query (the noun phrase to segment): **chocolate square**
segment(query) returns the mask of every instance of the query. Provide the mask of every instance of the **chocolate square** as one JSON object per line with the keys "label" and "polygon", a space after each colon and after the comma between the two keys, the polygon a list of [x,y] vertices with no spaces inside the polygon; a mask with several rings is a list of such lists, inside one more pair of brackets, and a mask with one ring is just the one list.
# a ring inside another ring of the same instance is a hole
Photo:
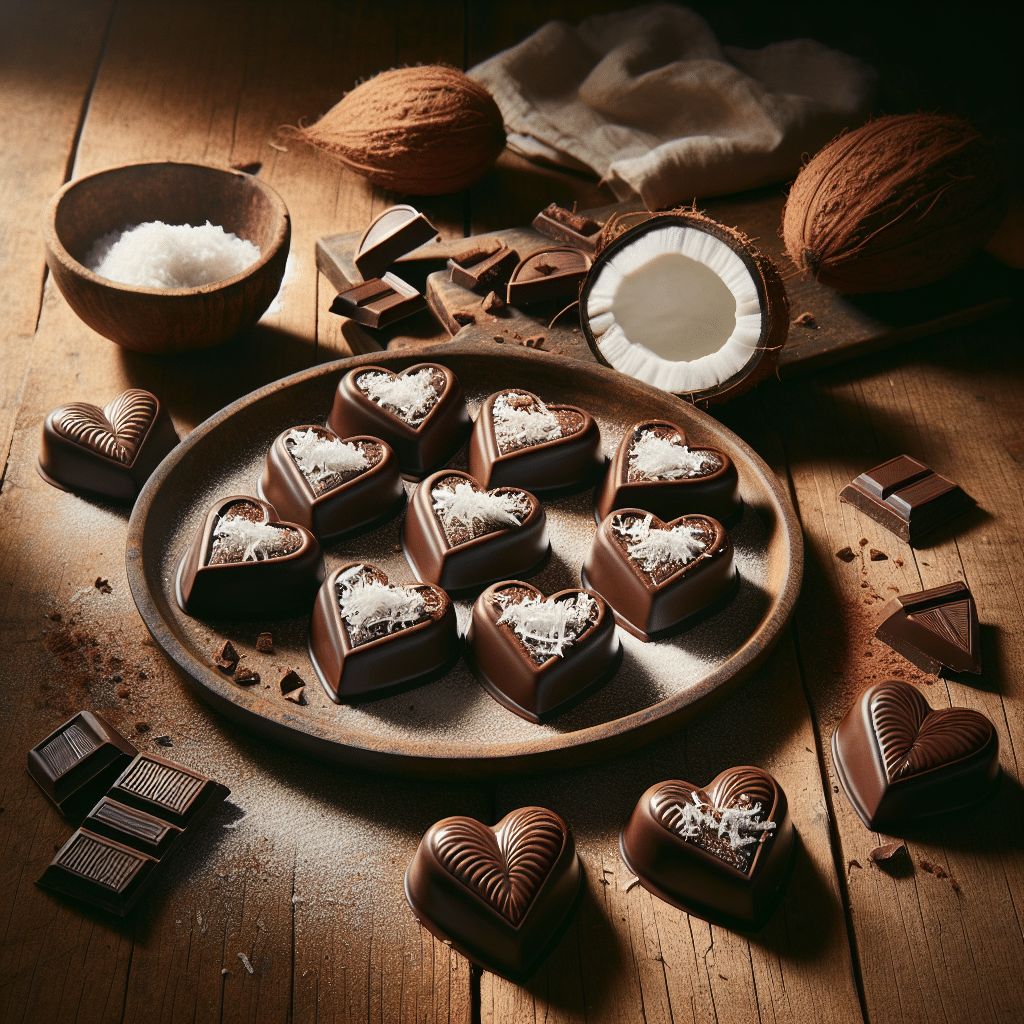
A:
{"label": "chocolate square", "polygon": [[330,307],[331,312],[345,316],[365,326],[382,327],[426,308],[426,300],[417,290],[391,273],[385,273],[382,279],[375,278],[339,293]]}
{"label": "chocolate square", "polygon": [[90,812],[83,823],[83,828],[95,834],[133,848],[159,860],[183,834],[183,830],[165,820],[118,802],[105,796]]}
{"label": "chocolate square", "polygon": [[110,799],[162,819],[181,828],[186,828],[228,795],[227,788],[190,769],[152,754],[143,753],[138,756],[110,788],[108,795]]}

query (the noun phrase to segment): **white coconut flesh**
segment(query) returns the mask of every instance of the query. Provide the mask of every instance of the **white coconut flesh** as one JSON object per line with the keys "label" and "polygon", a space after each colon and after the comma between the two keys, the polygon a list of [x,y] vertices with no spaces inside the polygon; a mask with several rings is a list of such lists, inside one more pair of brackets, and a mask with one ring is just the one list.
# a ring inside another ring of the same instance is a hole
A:
{"label": "white coconut flesh", "polygon": [[749,267],[730,246],[703,230],[675,225],[649,230],[618,250],[602,265],[589,293],[586,310],[593,335],[601,354],[613,368],[670,392],[693,392],[715,387],[742,370],[753,357],[762,333],[762,309],[758,289]]}

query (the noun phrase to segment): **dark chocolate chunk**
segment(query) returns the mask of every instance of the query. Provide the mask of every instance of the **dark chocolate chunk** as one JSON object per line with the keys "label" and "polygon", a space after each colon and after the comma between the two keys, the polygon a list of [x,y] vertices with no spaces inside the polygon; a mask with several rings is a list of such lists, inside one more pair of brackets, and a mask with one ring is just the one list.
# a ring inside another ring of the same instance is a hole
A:
{"label": "dark chocolate chunk", "polygon": [[901,455],[860,475],[840,493],[841,500],[851,504],[900,538],[913,546],[931,530],[972,506],[975,502],[961,488],[935,473],[924,464],[909,456]]}
{"label": "dark chocolate chunk", "polygon": [[261,680],[260,674],[246,667],[240,667],[234,675],[234,682],[244,686],[249,686],[259,684]]}
{"label": "dark chocolate chunk", "polygon": [[133,848],[159,860],[182,834],[183,829],[163,819],[104,796],[84,820],[82,827],[95,834]]}
{"label": "dark chocolate chunk", "polygon": [[44,480],[59,488],[98,494],[120,501],[133,502],[158,464],[179,442],[167,411],[153,394],[140,389],[129,389],[118,396],[102,409],[89,403],[79,402],[60,407],[46,416],[37,468]]}
{"label": "dark chocolate chunk", "polygon": [[272,653],[274,650],[273,636],[270,632],[266,631],[260,633],[256,642],[256,650],[261,653]]}
{"label": "dark chocolate chunk", "polygon": [[793,845],[793,830],[784,791],[770,774],[750,765],[722,771],[705,790],[677,779],[653,785],[641,797],[620,835],[620,852],[628,868],[636,874],[642,886],[667,903],[710,922],[745,931],[757,931],[768,921],[781,899]]}
{"label": "dark chocolate chunk", "polygon": [[491,252],[482,251],[456,256],[448,260],[451,282],[471,290],[489,291],[499,287],[504,289],[519,262],[519,255],[515,250],[503,245]]}
{"label": "dark chocolate chunk", "polygon": [[304,703],[303,698],[305,683],[295,670],[289,669],[283,672],[279,680],[279,686],[282,696],[298,705]]}
{"label": "dark chocolate chunk", "polygon": [[606,602],[598,594],[580,590],[566,590],[547,596],[528,584],[516,580],[497,583],[485,590],[475,602],[467,638],[471,652],[466,656],[484,688],[503,706],[530,722],[543,722],[569,710],[607,682],[617,670],[621,647],[615,631],[615,620]]}
{"label": "dark chocolate chunk", "polygon": [[592,264],[590,256],[578,249],[565,247],[552,247],[534,252],[519,262],[512,274],[507,287],[507,302],[516,307],[553,299],[575,300]]}
{"label": "dark chocolate chunk", "polygon": [[906,845],[902,842],[885,844],[875,848],[870,855],[872,862],[888,874],[898,877],[910,873],[912,869],[912,865]]}
{"label": "dark chocolate chunk", "polygon": [[557,813],[538,807],[526,807],[510,812],[493,828],[469,817],[450,817],[436,823],[424,835],[405,875],[405,895],[417,919],[433,934],[482,967],[517,983],[527,980],[554,949],[568,928],[583,890],[584,877],[571,832]]}
{"label": "dark chocolate chunk", "polygon": [[423,480],[414,494],[402,527],[402,541],[407,559],[418,579],[438,585],[448,591],[457,591],[524,574],[536,566],[550,551],[544,510],[534,496],[517,488],[498,488],[485,492],[469,474],[454,470],[442,470]]}
{"label": "dark chocolate chunk", "polygon": [[581,571],[584,584],[601,594],[613,608],[619,625],[645,642],[660,637],[699,616],[704,616],[732,597],[737,584],[732,545],[721,523],[707,516],[684,516],[667,523],[640,509],[622,509],[605,517],[595,535]]}
{"label": "dark chocolate chunk", "polygon": [[67,819],[76,821],[81,819],[137,754],[136,748],[117,732],[99,714],[83,711],[71,718],[29,751],[27,765],[29,774],[47,797]]}
{"label": "dark chocolate chunk", "polygon": [[437,231],[424,215],[411,206],[403,204],[397,204],[385,210],[374,219],[366,229],[357,246],[354,262],[365,280],[381,277],[395,260],[435,238]]}
{"label": "dark chocolate chunk", "polygon": [[229,794],[228,789],[197,772],[153,754],[141,752],[110,788],[107,795],[111,799],[160,818],[184,829],[206,814]]}
{"label": "dark chocolate chunk", "polygon": [[347,317],[365,326],[375,328],[382,327],[420,311],[426,307],[426,299],[416,289],[391,273],[387,273],[381,278],[374,278],[338,293],[330,308],[331,312]]}
{"label": "dark chocolate chunk", "polygon": [[533,227],[544,235],[592,254],[596,251],[596,245],[603,225],[594,219],[551,203],[534,218]]}
{"label": "dark chocolate chunk", "polygon": [[234,672],[239,660],[239,655],[230,640],[224,640],[214,655],[214,664],[225,673],[230,674]]}
{"label": "dark chocolate chunk", "polygon": [[956,582],[917,593],[893,597],[882,609],[882,620],[874,635],[925,672],[936,673],[943,667],[955,672],[981,673],[978,614],[972,594],[964,583]]}
{"label": "dark chocolate chunk", "polygon": [[866,690],[840,722],[832,737],[832,752],[837,774],[847,797],[868,828],[900,834],[894,830],[920,820],[965,810],[988,796],[996,786],[999,770],[997,733],[988,718],[974,710],[961,708],[931,709],[922,694],[909,683],[895,680],[878,683]]}
{"label": "dark chocolate chunk", "polygon": [[846,563],[852,562],[856,557],[856,555],[852,549],[848,546],[847,546],[836,552],[836,557]]}

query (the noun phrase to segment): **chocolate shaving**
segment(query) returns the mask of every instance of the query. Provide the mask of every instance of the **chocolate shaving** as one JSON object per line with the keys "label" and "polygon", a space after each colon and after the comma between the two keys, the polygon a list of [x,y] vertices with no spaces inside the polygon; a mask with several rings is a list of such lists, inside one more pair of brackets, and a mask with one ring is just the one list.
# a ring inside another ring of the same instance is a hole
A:
{"label": "chocolate shaving", "polygon": [[260,633],[256,643],[256,651],[262,653],[272,653],[274,650],[273,636],[270,632],[265,631]]}
{"label": "chocolate shaving", "polygon": [[94,583],[94,587],[102,593],[108,594],[112,592],[112,588],[107,579],[101,577],[97,577]]}

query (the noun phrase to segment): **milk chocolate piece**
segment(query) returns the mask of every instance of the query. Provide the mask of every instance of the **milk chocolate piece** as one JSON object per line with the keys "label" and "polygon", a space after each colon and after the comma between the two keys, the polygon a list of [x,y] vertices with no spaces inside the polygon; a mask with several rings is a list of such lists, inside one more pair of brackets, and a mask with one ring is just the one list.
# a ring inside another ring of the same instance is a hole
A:
{"label": "milk chocolate piece", "polygon": [[594,516],[599,523],[613,510],[625,508],[641,508],[664,520],[670,520],[682,515],[702,514],[726,523],[735,519],[744,505],[738,493],[738,477],[736,468],[727,454],[715,448],[690,448],[684,432],[678,425],[667,421],[645,421],[633,425],[624,434],[597,496]]}
{"label": "milk chocolate piece", "polygon": [[504,244],[490,252],[483,250],[453,257],[448,260],[451,282],[473,291],[487,292],[499,287],[504,289],[519,261],[519,254],[514,250]]}
{"label": "milk chocolate piece", "polygon": [[459,381],[447,367],[433,363],[418,363],[396,374],[379,366],[363,366],[347,372],[339,383],[327,426],[340,436],[369,435],[383,440],[394,450],[404,475],[419,479],[444,462],[460,448],[470,430],[470,419]]}
{"label": "milk chocolate piece", "polygon": [[601,594],[613,608],[618,624],[643,641],[653,640],[713,612],[732,597],[738,581],[731,542],[721,523],[707,516],[683,516],[667,523],[641,509],[620,509],[606,517],[597,530],[581,570],[584,584]]}
{"label": "milk chocolate piece", "polygon": [[330,308],[331,312],[347,317],[365,326],[376,328],[385,326],[426,308],[426,301],[422,294],[412,286],[391,273],[385,273],[382,278],[372,278],[364,283],[355,285],[338,293]]}
{"label": "milk chocolate piece", "polygon": [[82,823],[84,829],[132,848],[160,860],[183,834],[183,829],[163,819],[104,796]]}
{"label": "milk chocolate piece", "polygon": [[393,261],[437,237],[437,231],[424,215],[411,206],[404,204],[397,204],[385,210],[372,221],[359,241],[354,259],[357,268],[365,279],[382,277]]}
{"label": "milk chocolate piece", "polygon": [[155,395],[140,389],[129,389],[119,395],[103,408],[84,402],[71,403],[54,410],[45,418],[37,469],[45,481],[59,488],[86,492],[132,503],[156,467],[179,442],[168,414]]}
{"label": "milk chocolate piece", "polygon": [[521,260],[513,271],[507,287],[507,300],[509,304],[517,307],[548,300],[561,299],[568,301],[578,298],[580,289],[592,264],[590,256],[576,248],[566,247],[553,247],[538,250]]}
{"label": "milk chocolate piece", "polygon": [[551,203],[534,218],[533,227],[541,233],[557,241],[565,243],[592,255],[596,250],[596,246],[603,224],[593,219]]}
{"label": "milk chocolate piece", "polygon": [[749,765],[722,771],[705,790],[687,782],[675,780],[655,784],[642,795],[619,837],[622,859],[644,887],[669,904],[709,922],[744,931],[758,931],[773,914],[782,897],[793,846],[793,829],[784,792],[770,773]]}
{"label": "milk chocolate piece", "polygon": [[544,559],[550,550],[544,510],[534,496],[518,488],[498,488],[485,492],[469,474],[454,470],[442,470],[425,479],[415,491],[402,527],[402,542],[406,557],[418,579],[438,585],[448,591],[458,591],[525,574]]}
{"label": "milk chocolate piece", "polygon": [[571,488],[589,484],[602,472],[604,464],[599,428],[589,413],[575,406],[555,404],[545,405],[535,394],[517,389],[508,389],[489,396],[482,404],[474,424],[469,449],[469,472],[483,487],[516,486],[532,492]]}
{"label": "milk chocolate piece", "polygon": [[406,500],[397,457],[388,444],[374,437],[363,435],[342,439],[325,427],[305,424],[282,432],[272,444],[259,485],[259,493],[285,520],[303,526],[319,538],[335,536],[398,513]]}
{"label": "milk chocolate piece", "polygon": [[971,507],[975,503],[961,488],[935,473],[921,462],[907,455],[901,455],[860,475],[840,493],[840,499],[850,504],[914,547],[921,538],[936,527]]}
{"label": "milk chocolate piece", "polygon": [[161,819],[181,829],[187,828],[203,818],[230,793],[227,788],[197,772],[153,754],[141,752],[110,788],[107,795],[109,799]]}
{"label": "milk chocolate piece", "polygon": [[221,499],[213,505],[179,565],[176,583],[176,597],[181,608],[192,615],[227,617],[262,615],[296,610],[312,598],[323,577],[324,569],[320,547],[315,537],[301,525],[280,521],[273,507],[266,502],[246,495],[235,495]]}
{"label": "milk chocolate piece", "polygon": [[989,719],[975,710],[960,708],[932,710],[921,693],[913,686],[900,680],[879,682],[865,691],[839,724],[832,736],[832,752],[837,775],[852,805],[868,828],[898,835],[901,828],[924,819],[963,811],[987,797],[995,788],[999,771],[997,734]]}
{"label": "milk chocolate piece", "polygon": [[329,575],[317,595],[310,628],[309,653],[315,671],[328,696],[336,703],[350,703],[385,696],[427,683],[449,672],[461,654],[454,608],[448,596],[438,587],[421,583],[392,587],[383,571],[367,563],[348,563]]}
{"label": "milk chocolate piece", "polygon": [[110,784],[121,774],[137,753],[137,749],[97,714],[82,710],[29,750],[26,769],[44,794],[68,820],[79,821],[97,801]]}
{"label": "milk chocolate piece", "polygon": [[423,837],[405,875],[405,895],[418,921],[437,937],[480,966],[515,982],[525,982],[552,952],[570,924],[583,890],[583,873],[571,833],[557,813],[538,807],[525,807],[508,813],[493,829],[471,817],[448,817],[433,825]]}
{"label": "milk chocolate piece", "polygon": [[936,674],[943,667],[955,672],[981,673],[981,658],[977,609],[971,591],[960,581],[917,593],[895,596],[882,608],[882,620],[874,635],[923,671]]}
{"label": "milk chocolate piece", "polygon": [[562,714],[604,685],[617,671],[621,649],[610,608],[598,594],[580,590],[564,590],[548,596],[523,581],[513,580],[493,584],[476,600],[467,637],[470,647],[467,658],[485,689],[503,706],[528,721],[538,723]]}

